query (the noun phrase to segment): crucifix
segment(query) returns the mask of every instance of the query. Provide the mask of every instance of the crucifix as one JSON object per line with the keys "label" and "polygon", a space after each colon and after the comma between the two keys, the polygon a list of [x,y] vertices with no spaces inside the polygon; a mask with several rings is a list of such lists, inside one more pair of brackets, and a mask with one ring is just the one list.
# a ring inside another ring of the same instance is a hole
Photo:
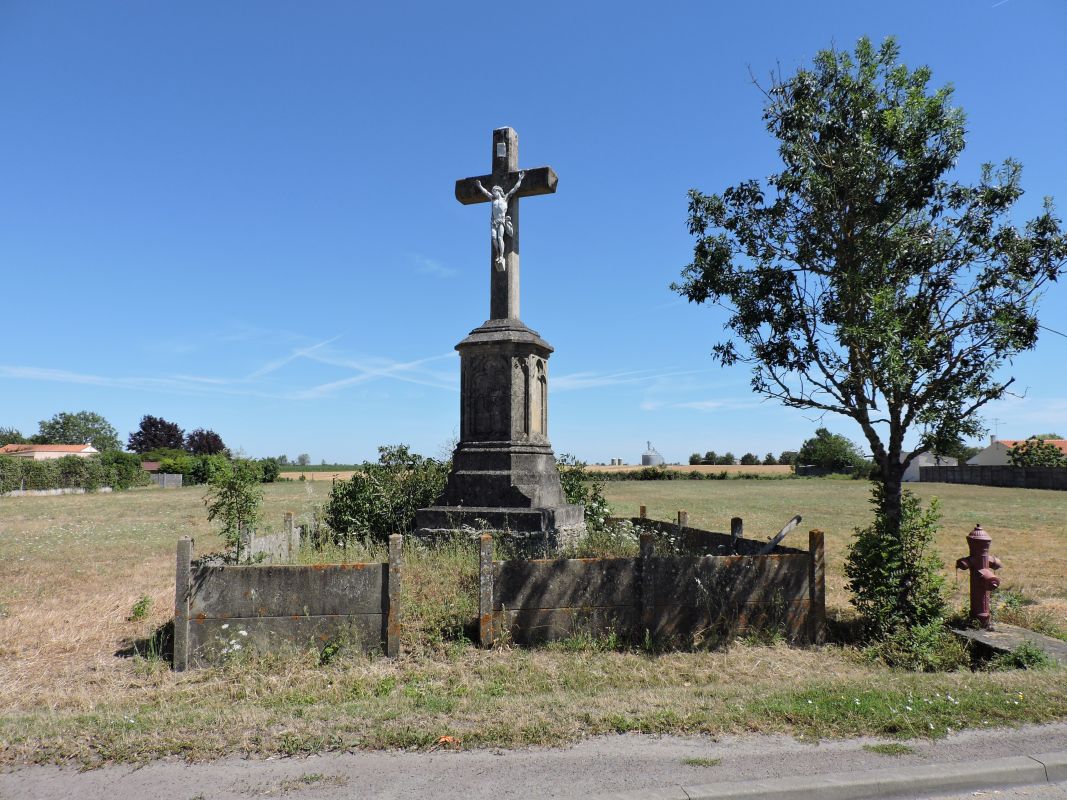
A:
{"label": "crucifix", "polygon": [[491,319],[519,319],[519,198],[554,193],[559,179],[550,166],[520,171],[518,167],[518,145],[516,132],[510,126],[493,130],[492,174],[458,180],[455,187],[455,194],[458,201],[466,205],[487,202],[491,203],[490,250],[491,272]]}

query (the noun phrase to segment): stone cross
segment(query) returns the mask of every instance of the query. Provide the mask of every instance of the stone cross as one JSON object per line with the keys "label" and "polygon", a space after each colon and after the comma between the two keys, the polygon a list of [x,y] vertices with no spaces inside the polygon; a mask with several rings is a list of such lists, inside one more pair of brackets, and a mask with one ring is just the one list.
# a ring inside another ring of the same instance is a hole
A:
{"label": "stone cross", "polygon": [[[456,199],[464,205],[489,202],[494,206],[491,218],[490,265],[491,272],[490,319],[519,319],[519,198],[554,193],[559,179],[550,166],[518,171],[518,136],[510,126],[493,130],[492,174],[457,180],[455,188]],[[503,243],[503,254],[498,253],[499,242]],[[494,192],[494,187],[499,187],[500,192]]]}

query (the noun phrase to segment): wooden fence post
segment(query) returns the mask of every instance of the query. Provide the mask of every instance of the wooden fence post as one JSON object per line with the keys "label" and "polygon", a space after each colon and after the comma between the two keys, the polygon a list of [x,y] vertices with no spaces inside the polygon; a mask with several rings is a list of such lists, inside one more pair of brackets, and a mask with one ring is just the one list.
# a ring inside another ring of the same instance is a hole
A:
{"label": "wooden fence post", "polygon": [[683,528],[688,527],[688,515],[687,511],[683,510],[679,510],[677,513],[677,526],[680,534]]}
{"label": "wooden fence post", "polygon": [[731,520],[731,536],[733,540],[743,537],[743,520],[739,517],[733,517]]}
{"label": "wooden fence post", "polygon": [[482,647],[491,647],[494,641],[493,616],[493,542],[491,534],[481,534],[480,539],[479,589],[479,639]]}
{"label": "wooden fence post", "polygon": [[642,532],[640,536],[640,567],[641,571],[640,622],[642,636],[652,637],[654,624],[654,582],[652,560],[654,553],[654,535],[649,532]]}
{"label": "wooden fence post", "polygon": [[647,519],[647,509],[645,505],[641,505],[639,508],[639,519]]}
{"label": "wooden fence post", "polygon": [[399,534],[394,534],[389,536],[388,573],[388,603],[386,615],[386,657],[395,657],[399,656],[400,640],[400,613],[402,574],[402,554],[403,536]]}
{"label": "wooden fence post", "polygon": [[812,644],[824,644],[826,635],[824,534],[822,530],[814,529],[809,532],[809,551],[810,557],[809,580],[809,613],[810,639]]}
{"label": "wooden fence post", "polygon": [[188,537],[182,537],[177,544],[174,624],[173,641],[173,671],[185,671],[189,664],[189,616],[191,581],[191,567],[193,547],[193,540]]}

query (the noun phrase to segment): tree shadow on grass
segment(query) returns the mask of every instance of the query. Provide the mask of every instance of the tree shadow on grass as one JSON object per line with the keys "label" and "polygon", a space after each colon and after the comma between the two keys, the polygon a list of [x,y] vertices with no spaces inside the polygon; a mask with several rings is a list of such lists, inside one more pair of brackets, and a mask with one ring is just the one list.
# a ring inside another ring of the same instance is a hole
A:
{"label": "tree shadow on grass", "polygon": [[140,638],[131,638],[124,640],[121,646],[114,655],[118,657],[127,658],[159,659],[169,662],[173,662],[174,621],[170,620],[157,627],[147,636]]}

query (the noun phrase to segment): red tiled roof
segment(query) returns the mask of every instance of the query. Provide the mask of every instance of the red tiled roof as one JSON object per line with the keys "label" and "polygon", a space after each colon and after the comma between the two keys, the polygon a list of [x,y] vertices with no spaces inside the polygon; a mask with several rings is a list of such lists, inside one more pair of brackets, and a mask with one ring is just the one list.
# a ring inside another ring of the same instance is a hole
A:
{"label": "red tiled roof", "polygon": [[[1067,454],[1067,439],[1048,439],[1043,441],[1047,444],[1057,447],[1062,453]],[[998,442],[1003,444],[1010,449],[1016,445],[1028,440],[997,440]]]}
{"label": "red tiled roof", "polygon": [[79,445],[62,445],[46,444],[42,445],[24,444],[10,444],[0,447],[0,454],[5,454],[31,452],[56,452],[79,453],[83,452],[92,445],[85,444]]}

